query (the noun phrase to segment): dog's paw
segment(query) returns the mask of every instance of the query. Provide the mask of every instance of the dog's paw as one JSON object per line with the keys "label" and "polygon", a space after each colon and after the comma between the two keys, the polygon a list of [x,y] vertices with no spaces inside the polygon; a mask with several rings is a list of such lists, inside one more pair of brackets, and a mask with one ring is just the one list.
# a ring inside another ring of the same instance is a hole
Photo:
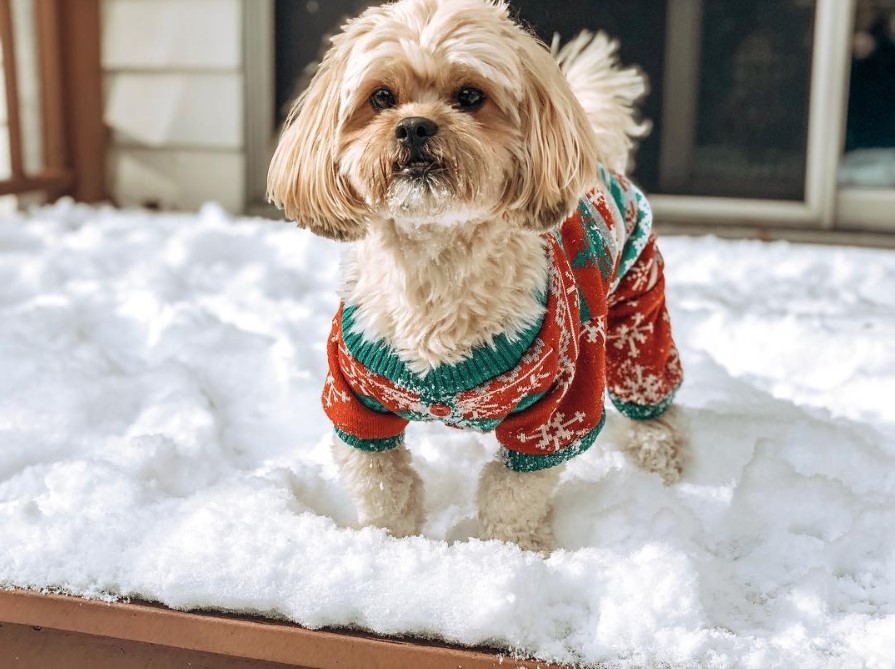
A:
{"label": "dog's paw", "polygon": [[535,552],[547,557],[555,547],[555,541],[552,531],[546,521],[537,527],[529,528],[514,527],[502,524],[490,525],[486,522],[482,522],[482,538],[488,540],[496,540],[514,544],[523,550]]}
{"label": "dog's paw", "polygon": [[635,464],[647,472],[658,474],[666,485],[675,484],[680,478],[684,470],[687,433],[683,417],[678,409],[672,406],[658,418],[650,420],[628,421],[628,429],[623,441],[622,448]]}
{"label": "dog's paw", "polygon": [[419,476],[412,467],[410,453],[404,447],[397,447],[387,451],[375,453],[363,451],[348,445],[336,438],[332,449],[343,481],[356,506],[359,527],[373,526],[384,529],[397,538],[420,534],[424,517],[422,483]]}
{"label": "dog's paw", "polygon": [[358,508],[358,523],[360,527],[376,527],[386,530],[392,537],[399,538],[418,535],[421,533],[423,517],[422,510],[415,505],[407,505],[405,513],[395,513],[396,510],[389,510],[385,512],[380,508],[373,508],[360,504]]}
{"label": "dog's paw", "polygon": [[552,495],[559,477],[559,468],[523,473],[511,471],[502,463],[497,461],[486,464],[480,479],[477,498],[479,519],[482,538],[514,543],[524,550],[531,550],[546,555],[554,548],[555,543],[549,521],[552,509]]}

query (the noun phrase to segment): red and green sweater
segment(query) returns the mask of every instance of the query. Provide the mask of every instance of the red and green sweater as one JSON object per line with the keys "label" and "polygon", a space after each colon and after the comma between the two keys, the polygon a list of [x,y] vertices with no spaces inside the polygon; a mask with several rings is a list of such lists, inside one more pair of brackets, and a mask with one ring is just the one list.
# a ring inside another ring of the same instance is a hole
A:
{"label": "red and green sweater", "polygon": [[355,324],[355,306],[343,303],[334,319],[328,347],[329,372],[322,397],[324,409],[341,440],[363,450],[380,451],[400,445],[408,421],[440,421],[450,426],[495,432],[506,464],[515,471],[534,471],[559,464],[590,447],[605,422],[604,397],[606,390],[620,412],[633,419],[657,418],[669,405],[682,379],[681,365],[671,336],[664,296],[663,264],[651,229],[652,215],[643,194],[622,176],[601,169],[603,185],[582,198],[575,213],[544,237],[550,270],[542,299],[545,306],[543,317],[518,336],[499,335],[457,364],[439,366],[422,376],[411,371],[385,341],[367,339]]}

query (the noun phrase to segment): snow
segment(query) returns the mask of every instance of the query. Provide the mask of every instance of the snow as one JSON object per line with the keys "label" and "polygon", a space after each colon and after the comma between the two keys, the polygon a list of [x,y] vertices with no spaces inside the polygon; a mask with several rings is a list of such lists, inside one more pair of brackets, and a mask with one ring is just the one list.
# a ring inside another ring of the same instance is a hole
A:
{"label": "snow", "polygon": [[473,499],[477,471],[497,450],[492,437],[414,424],[408,442],[427,489],[425,536],[395,541],[377,529],[352,529],[353,513],[328,451],[329,428],[318,403],[325,370],[324,342],[336,303],[339,246],[275,221],[232,220],[212,205],[195,216],[95,209],[65,203],[0,222],[0,584],[106,598],[142,598],[185,609],[222,609],[284,617],[309,627],[338,626],[493,646],[551,661],[630,666],[891,668],[895,657],[895,254],[881,251],[697,238],[664,238],[672,318],[688,378],[678,398],[692,426],[692,462],[682,482],[671,488],[636,469],[617,451],[619,421],[611,421],[597,447],[569,463],[558,495],[554,529],[562,548],[546,559],[510,545],[478,540]]}

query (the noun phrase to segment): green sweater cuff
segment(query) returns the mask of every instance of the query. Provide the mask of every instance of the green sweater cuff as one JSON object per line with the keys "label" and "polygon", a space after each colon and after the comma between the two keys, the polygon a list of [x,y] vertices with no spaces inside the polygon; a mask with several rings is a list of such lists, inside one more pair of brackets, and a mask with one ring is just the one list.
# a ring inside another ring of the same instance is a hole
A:
{"label": "green sweater cuff", "polygon": [[501,449],[500,457],[504,464],[511,470],[517,472],[533,472],[557,466],[589,449],[593,444],[604,426],[606,418],[605,410],[598,424],[586,435],[580,439],[552,453],[543,455],[522,453],[511,450],[505,447]]}
{"label": "green sweater cuff", "polygon": [[626,402],[611,393],[608,393],[613,405],[626,417],[633,420],[648,420],[657,418],[663,414],[672,403],[680,384],[679,383],[667,396],[657,403],[649,405],[645,405]]}
{"label": "green sweater cuff", "polygon": [[404,440],[404,433],[389,438],[375,439],[366,439],[354,436],[343,431],[336,427],[334,429],[337,436],[345,443],[358,449],[370,452],[380,452],[389,450],[402,444]]}

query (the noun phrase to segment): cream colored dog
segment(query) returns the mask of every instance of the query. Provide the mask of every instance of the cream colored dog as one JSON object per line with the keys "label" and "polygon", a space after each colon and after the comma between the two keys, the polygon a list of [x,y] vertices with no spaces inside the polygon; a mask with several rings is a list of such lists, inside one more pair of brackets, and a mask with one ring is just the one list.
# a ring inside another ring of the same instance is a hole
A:
{"label": "cream colored dog", "polygon": [[[407,369],[421,378],[443,365],[457,365],[501,336],[520,336],[544,315],[544,292],[550,268],[543,235],[573,213],[581,197],[599,185],[598,164],[623,173],[634,140],[645,132],[632,109],[646,88],[637,70],[617,68],[616,46],[603,35],[584,34],[554,53],[510,19],[503,0],[401,0],[365,11],[336,35],[308,90],[297,100],[269,170],[269,197],[290,218],[319,235],[354,243],[345,261],[343,302],[354,306],[354,325],[367,340],[384,342]],[[340,432],[333,449],[345,484],[356,503],[361,524],[384,527],[397,537],[420,533],[423,520],[422,488],[403,441],[390,442],[388,450],[363,450]],[[549,523],[550,502],[561,467],[517,472],[495,461],[481,475],[478,499],[482,535],[541,551],[553,544]],[[682,439],[674,409],[651,420],[628,421],[624,442],[636,461],[671,482],[680,475]]]}

